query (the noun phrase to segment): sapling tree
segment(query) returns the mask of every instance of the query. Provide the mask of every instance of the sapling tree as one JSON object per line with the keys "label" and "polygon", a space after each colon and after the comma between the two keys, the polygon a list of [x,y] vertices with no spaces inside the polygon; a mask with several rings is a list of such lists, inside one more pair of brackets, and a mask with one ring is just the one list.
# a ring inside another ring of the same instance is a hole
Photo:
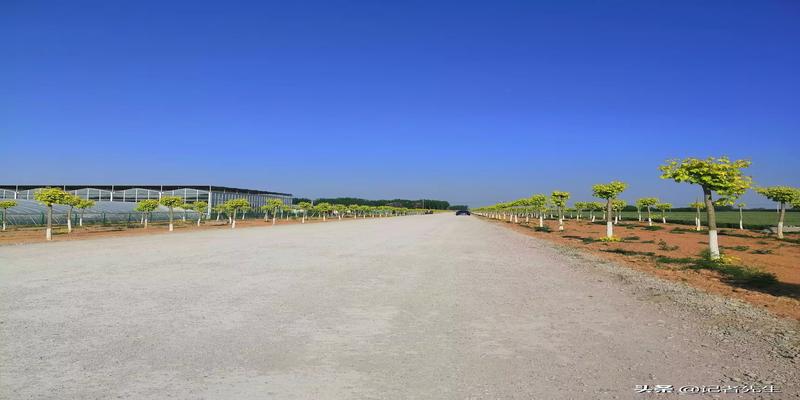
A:
{"label": "sapling tree", "polygon": [[279,210],[284,204],[282,200],[278,199],[269,199],[267,202],[266,206],[269,207],[270,211],[272,215],[272,225],[275,225],[277,216]]}
{"label": "sapling tree", "polygon": [[659,203],[655,205],[655,208],[659,210],[661,215],[662,221],[662,223],[666,224],[666,212],[670,210],[672,208],[672,204],[668,203]]}
{"label": "sapling tree", "polygon": [[543,229],[544,226],[543,222],[544,214],[547,210],[547,197],[543,194],[536,194],[531,196],[529,200],[530,207],[537,213],[538,217],[538,226]]}
{"label": "sapling tree", "polygon": [[221,214],[226,212],[226,208],[224,203],[213,206],[212,211],[216,213],[216,220],[219,221],[220,219]]}
{"label": "sapling tree", "polygon": [[2,200],[4,201],[0,201],[0,208],[2,211],[2,231],[5,231],[7,227],[6,224],[7,209],[13,207],[17,206],[17,202],[14,200]]}
{"label": "sapling tree", "polygon": [[83,227],[83,224],[84,214],[87,209],[91,208],[95,205],[95,201],[86,199],[81,199],[75,207],[79,209],[80,210],[79,215],[79,226]]}
{"label": "sapling tree", "polygon": [[723,204],[731,204],[745,192],[752,184],[752,178],[744,175],[742,170],[752,165],[749,160],[741,160],[731,161],[725,156],[718,158],[710,157],[706,159],[688,158],[681,160],[669,160],[666,164],[659,167],[662,173],[661,178],[698,185],[701,187],[705,204],[709,231],[709,258],[713,260],[720,259],[719,247],[715,214],[713,194],[720,196],[716,202]]}
{"label": "sapling tree", "polygon": [[290,214],[292,214],[294,210],[293,206],[285,204],[281,206],[281,213],[283,217],[285,214],[285,219],[288,221],[290,217]]}
{"label": "sapling tree", "polygon": [[612,201],[612,208],[614,211],[614,224],[617,224],[621,218],[620,217],[624,208],[625,208],[627,204],[625,200],[619,199],[615,199],[613,200]]}
{"label": "sapling tree", "polygon": [[585,202],[579,201],[581,202],[574,202],[574,206],[576,213],[576,220],[580,220],[582,216],[582,212],[587,209],[587,203]]}
{"label": "sapling tree", "polygon": [[208,203],[203,201],[198,201],[191,204],[192,209],[198,213],[198,217],[196,223],[198,227],[201,225],[201,220],[203,216],[204,215],[205,215],[208,209]]}
{"label": "sapling tree", "polygon": [[609,239],[613,237],[613,223],[611,219],[612,213],[612,201],[627,188],[627,184],[617,181],[613,181],[607,184],[597,184],[592,186],[593,194],[596,197],[601,198],[606,200],[606,235]]}
{"label": "sapling tree", "polygon": [[331,204],[326,202],[321,202],[316,205],[316,209],[320,216],[321,216],[323,221],[326,221],[327,217],[327,215],[331,212],[333,208]]}
{"label": "sapling tree", "polygon": [[231,229],[235,228],[236,224],[236,216],[239,211],[246,212],[246,210],[250,209],[250,203],[245,199],[242,198],[238,199],[232,199],[226,202],[226,210],[230,212],[231,220]]}
{"label": "sapling tree", "polygon": [[267,222],[272,208],[269,204],[265,204],[260,207],[260,211],[264,213],[264,222]]}
{"label": "sapling tree", "polygon": [[561,191],[552,191],[550,200],[555,207],[558,214],[559,228],[560,232],[564,230],[563,220],[564,218],[563,214],[568,200],[570,197],[570,193]]}
{"label": "sapling tree", "polygon": [[347,211],[348,210],[347,206],[341,204],[337,204],[333,206],[334,211],[336,214],[339,220],[342,220],[343,216]]}
{"label": "sapling tree", "polygon": [[298,208],[301,210],[302,216],[301,223],[305,223],[305,221],[308,211],[312,209],[313,205],[309,202],[301,202],[297,204]]}
{"label": "sapling tree", "polygon": [[743,210],[746,206],[746,204],[742,202],[741,202],[736,205],[739,211],[739,230],[743,230]]}
{"label": "sapling tree", "polygon": [[690,207],[695,209],[696,211],[695,219],[696,231],[700,231],[702,230],[701,219],[701,210],[705,208],[705,204],[703,202],[697,201],[689,204]]}
{"label": "sapling tree", "polygon": [[135,210],[142,213],[142,217],[144,228],[147,228],[150,215],[153,211],[157,209],[159,205],[159,201],[155,199],[150,199],[146,200],[139,201],[136,205]]}
{"label": "sapling tree", "polygon": [[648,226],[652,226],[652,207],[659,203],[659,199],[654,197],[648,197],[644,198],[641,198],[636,201],[637,208],[645,208],[647,212]]}
{"label": "sapling tree", "polygon": [[47,210],[46,231],[46,240],[52,240],[52,224],[53,204],[62,204],[70,194],[58,188],[46,188],[34,193],[34,199],[46,206]]}
{"label": "sapling tree", "polygon": [[595,222],[596,218],[595,212],[598,211],[602,211],[604,207],[602,203],[598,202],[591,202],[587,203],[587,205],[588,210],[589,208],[590,214],[590,218],[591,222]]}
{"label": "sapling tree", "polygon": [[76,207],[82,199],[74,195],[68,193],[68,195],[63,198],[60,204],[67,206],[67,213],[66,217],[67,231],[68,234],[72,232],[72,216],[75,205]]}
{"label": "sapling tree", "polygon": [[181,207],[184,203],[183,198],[176,196],[163,196],[159,201],[160,204],[165,206],[168,208],[169,220],[169,230],[171,233],[174,229],[174,207]]}
{"label": "sapling tree", "polygon": [[182,209],[182,222],[186,222],[188,210],[192,210],[193,208],[192,204],[185,202],[178,207]]}
{"label": "sapling tree", "polygon": [[779,203],[779,214],[777,226],[777,236],[780,240],[784,238],[783,230],[786,205],[796,202],[798,197],[800,197],[800,189],[786,186],[773,186],[771,187],[759,188],[755,189],[756,192],[769,199],[778,203]]}

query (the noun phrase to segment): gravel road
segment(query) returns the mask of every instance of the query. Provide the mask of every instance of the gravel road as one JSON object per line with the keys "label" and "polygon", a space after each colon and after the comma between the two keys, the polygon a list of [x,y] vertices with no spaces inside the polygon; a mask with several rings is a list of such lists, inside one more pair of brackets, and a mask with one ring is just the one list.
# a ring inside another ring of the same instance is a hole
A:
{"label": "gravel road", "polygon": [[[721,385],[774,384],[782,393],[741,397],[782,399],[799,397],[798,323],[777,319],[744,304],[710,296],[532,238],[476,218],[446,214],[230,230],[222,230],[0,247],[0,398],[271,399],[506,399],[554,399],[667,398],[679,395],[635,394],[635,385]],[[737,398],[732,393],[706,397]]]}

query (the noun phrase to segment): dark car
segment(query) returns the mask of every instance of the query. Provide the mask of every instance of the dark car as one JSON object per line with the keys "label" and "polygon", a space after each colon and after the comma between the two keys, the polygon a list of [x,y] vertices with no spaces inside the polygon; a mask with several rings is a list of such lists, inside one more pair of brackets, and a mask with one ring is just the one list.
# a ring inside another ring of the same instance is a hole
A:
{"label": "dark car", "polygon": [[458,210],[456,213],[457,216],[463,215],[467,215],[468,216],[472,214],[469,211],[465,210]]}

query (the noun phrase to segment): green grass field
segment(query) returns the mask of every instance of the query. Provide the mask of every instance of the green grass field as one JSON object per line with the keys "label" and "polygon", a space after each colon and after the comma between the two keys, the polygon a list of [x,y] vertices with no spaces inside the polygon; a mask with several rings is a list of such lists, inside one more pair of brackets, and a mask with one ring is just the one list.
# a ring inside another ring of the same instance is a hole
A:
{"label": "green grass field", "polygon": [[[777,225],[778,214],[773,211],[743,211],[743,219],[745,228],[760,229]],[[716,212],[717,220],[718,227],[725,227],[738,228],[739,216],[739,211],[720,211]],[[669,223],[678,223],[692,225],[694,224],[695,213],[691,212],[667,212],[666,216]],[[796,226],[800,225],[800,213],[796,212],[787,212],[785,218],[785,226]],[[623,212],[624,220],[637,220],[637,213],[635,212]],[[660,212],[653,212],[653,221],[660,221]],[[701,219],[704,225],[706,224],[706,216],[705,212],[701,212]],[[646,213],[643,213],[643,219],[646,220]]]}

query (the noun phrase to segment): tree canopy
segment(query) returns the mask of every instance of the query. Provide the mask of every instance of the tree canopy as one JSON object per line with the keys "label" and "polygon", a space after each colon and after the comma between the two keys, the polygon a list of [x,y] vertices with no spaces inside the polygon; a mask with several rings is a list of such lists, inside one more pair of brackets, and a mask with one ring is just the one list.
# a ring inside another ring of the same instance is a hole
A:
{"label": "tree canopy", "polygon": [[175,207],[181,207],[184,203],[184,199],[178,196],[163,196],[159,201],[159,203],[171,209]]}
{"label": "tree canopy", "polygon": [[607,199],[614,199],[627,188],[627,184],[617,181],[613,181],[607,184],[596,184],[592,186],[592,191],[594,196],[598,198]]}
{"label": "tree canopy", "polygon": [[63,204],[67,198],[71,196],[70,194],[58,188],[47,188],[37,191],[34,195],[34,199],[38,201],[46,206],[50,207],[54,204]]}
{"label": "tree canopy", "polygon": [[752,165],[749,160],[740,160],[732,161],[724,156],[719,158],[711,157],[705,159],[687,158],[680,160],[668,160],[666,164],[659,167],[662,179],[670,179],[676,182],[683,182],[700,185],[706,191],[715,192],[719,197],[715,202],[722,204],[731,204],[747,190],[752,184],[752,178],[744,175],[742,170]]}
{"label": "tree canopy", "polygon": [[86,199],[80,199],[80,201],[74,206],[76,207],[83,210],[93,207],[95,205],[95,201]]}
{"label": "tree canopy", "polygon": [[153,211],[157,209],[159,205],[159,201],[155,199],[150,199],[146,200],[143,200],[136,203],[135,211],[148,213]]}
{"label": "tree canopy", "polygon": [[796,203],[800,197],[800,189],[787,186],[771,186],[773,187],[756,188],[755,191],[765,197],[778,203],[787,204]]}

